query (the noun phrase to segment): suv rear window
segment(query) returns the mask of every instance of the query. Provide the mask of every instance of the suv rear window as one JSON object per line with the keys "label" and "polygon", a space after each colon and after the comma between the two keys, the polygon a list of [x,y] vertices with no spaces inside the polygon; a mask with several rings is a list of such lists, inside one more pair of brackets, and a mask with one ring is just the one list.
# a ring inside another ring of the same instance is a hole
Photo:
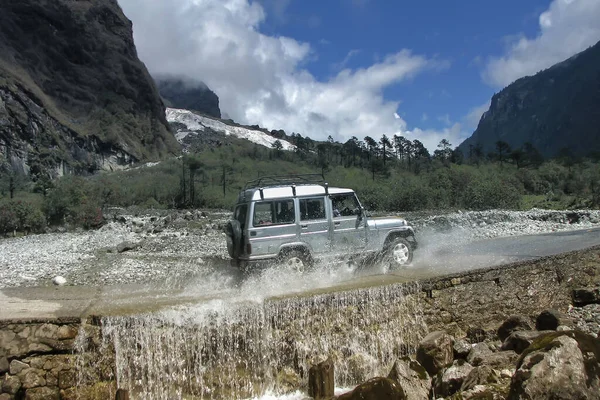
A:
{"label": "suv rear window", "polygon": [[255,226],[279,224],[291,224],[295,222],[295,215],[294,200],[283,200],[279,201],[258,202],[254,206],[253,225]]}
{"label": "suv rear window", "polygon": [[302,199],[299,201],[301,217],[302,221],[308,220],[325,219],[325,203],[324,198],[310,198],[308,199]]}

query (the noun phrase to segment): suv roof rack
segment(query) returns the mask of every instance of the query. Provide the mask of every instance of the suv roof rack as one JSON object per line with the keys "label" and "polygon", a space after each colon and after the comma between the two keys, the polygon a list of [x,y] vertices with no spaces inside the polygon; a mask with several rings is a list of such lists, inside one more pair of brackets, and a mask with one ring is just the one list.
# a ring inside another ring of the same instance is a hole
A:
{"label": "suv roof rack", "polygon": [[261,188],[277,186],[292,185],[322,184],[326,185],[323,175],[319,174],[296,174],[290,175],[267,176],[261,177],[255,180],[249,181],[245,184],[244,190],[255,188]]}

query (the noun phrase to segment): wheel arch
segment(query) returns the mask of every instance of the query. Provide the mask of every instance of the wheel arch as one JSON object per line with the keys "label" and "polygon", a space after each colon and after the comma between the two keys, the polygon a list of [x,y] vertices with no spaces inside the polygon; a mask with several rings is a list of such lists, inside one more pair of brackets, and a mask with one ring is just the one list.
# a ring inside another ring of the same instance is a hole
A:
{"label": "wheel arch", "polygon": [[[383,248],[384,250],[387,249],[396,238],[400,238],[407,239],[411,237],[414,239],[414,231],[411,229],[406,229],[402,230],[395,230],[388,233],[384,241]],[[410,241],[408,242],[414,247],[417,247]]]}

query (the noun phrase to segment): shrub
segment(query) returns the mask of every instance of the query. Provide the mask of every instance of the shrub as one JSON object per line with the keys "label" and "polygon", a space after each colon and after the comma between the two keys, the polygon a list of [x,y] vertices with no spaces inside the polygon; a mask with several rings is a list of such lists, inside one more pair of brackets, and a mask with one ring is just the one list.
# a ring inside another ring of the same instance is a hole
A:
{"label": "shrub", "polygon": [[0,233],[5,234],[12,231],[31,232],[41,232],[46,225],[46,221],[40,208],[28,201],[12,200],[0,205]]}

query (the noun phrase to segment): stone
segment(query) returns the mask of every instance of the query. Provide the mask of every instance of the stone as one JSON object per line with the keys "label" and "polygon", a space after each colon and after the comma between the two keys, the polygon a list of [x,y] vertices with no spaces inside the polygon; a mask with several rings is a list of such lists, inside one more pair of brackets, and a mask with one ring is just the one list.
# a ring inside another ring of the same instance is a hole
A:
{"label": "stone", "polygon": [[481,359],[480,365],[487,365],[495,369],[512,368],[515,366],[519,356],[515,351],[511,350],[503,351],[494,352],[486,356]]}
{"label": "stone", "polygon": [[474,345],[466,358],[466,361],[473,366],[477,366],[481,364],[484,359],[488,356],[492,354],[492,351],[486,343],[478,343]]}
{"label": "stone", "polygon": [[516,371],[512,378],[508,398],[512,400],[525,398],[533,400],[550,398],[555,400],[570,399],[582,399],[595,400],[600,399],[600,342],[591,336],[581,332],[571,331],[569,332],[555,332],[547,333],[536,338],[529,349],[522,355]]}
{"label": "stone", "polygon": [[129,400],[129,393],[127,390],[119,388],[116,393],[115,398],[115,400]]}
{"label": "stone", "polygon": [[25,400],[60,400],[60,392],[58,388],[54,387],[40,387],[36,388],[28,389],[25,393]]}
{"label": "stone", "polygon": [[464,360],[455,360],[453,364],[435,377],[434,382],[435,392],[436,396],[441,396],[445,397],[450,396],[457,392],[461,387],[464,381],[473,369],[474,367]]}
{"label": "stone", "polygon": [[463,339],[457,339],[459,340],[455,340],[453,347],[454,357],[456,359],[466,359],[472,348],[471,344],[465,340]]}
{"label": "stone", "polygon": [[366,382],[359,385],[352,391],[341,395],[337,397],[337,400],[403,400],[408,399],[405,394],[401,386],[396,382],[389,378],[377,377],[371,379]]}
{"label": "stone", "polygon": [[528,331],[532,329],[528,319],[522,316],[517,315],[513,315],[506,319],[498,329],[497,334],[500,340],[504,342],[506,338],[516,331]]}
{"label": "stone", "polygon": [[556,310],[545,310],[540,313],[536,319],[536,330],[540,331],[551,330],[557,330],[559,326],[569,326],[573,325],[573,319],[566,314]]}
{"label": "stone", "polygon": [[10,374],[15,375],[19,374],[20,372],[29,368],[31,367],[27,364],[21,361],[15,359],[10,362]]}
{"label": "stone", "polygon": [[308,385],[308,395],[315,399],[327,399],[334,396],[334,365],[332,359],[328,358],[327,360],[312,366],[309,370]]}
{"label": "stone", "polygon": [[23,371],[21,376],[22,384],[23,388],[27,389],[44,386],[46,385],[46,381],[44,377],[45,375],[43,371],[31,368],[31,369]]}
{"label": "stone", "polygon": [[116,249],[118,253],[122,253],[124,252],[138,249],[140,246],[140,244],[129,241],[125,241],[117,245]]}
{"label": "stone", "polygon": [[0,400],[13,400],[13,398],[10,394],[6,393],[2,393],[1,395],[0,393]]}
{"label": "stone", "polygon": [[540,336],[553,331],[515,331],[504,341],[502,346],[502,350],[514,350],[518,354],[520,354],[532,344],[532,342]]}
{"label": "stone", "polygon": [[449,365],[453,362],[453,338],[444,332],[442,331],[436,331],[428,334],[420,343],[418,347],[416,356],[417,360],[427,371],[432,377],[443,368]]}
{"label": "stone", "polygon": [[395,362],[387,377],[399,383],[405,394],[407,399],[422,400],[428,400],[431,387],[431,381],[427,372],[423,366],[418,363],[418,361],[410,359],[409,357],[403,357]]}
{"label": "stone", "polygon": [[487,335],[485,330],[481,328],[475,327],[469,327],[467,330],[466,335],[468,340],[472,343],[476,343],[481,342],[486,339]]}
{"label": "stone", "polygon": [[362,353],[357,353],[359,354],[354,354],[348,358],[347,363],[347,372],[351,380],[355,382],[364,382],[369,378],[369,374],[371,370],[371,366],[377,361],[370,356]]}
{"label": "stone", "polygon": [[22,385],[20,379],[16,376],[11,375],[6,373],[2,382],[2,392],[8,393],[13,395],[17,393],[21,387]]}
{"label": "stone", "polygon": [[571,296],[573,301],[573,305],[580,307],[590,304],[596,304],[600,303],[600,287],[594,288],[581,288],[573,289]]}
{"label": "stone", "polygon": [[461,386],[460,391],[465,391],[470,390],[474,388],[479,385],[485,385],[497,383],[499,380],[499,378],[492,367],[485,365],[483,366],[478,366],[473,368],[465,378]]}
{"label": "stone", "polygon": [[58,375],[58,385],[60,389],[65,389],[76,386],[77,384],[77,375],[75,371],[73,370],[63,370],[65,371],[60,371]]}
{"label": "stone", "polygon": [[0,357],[0,373],[4,373],[9,371],[9,363],[7,357]]}
{"label": "stone", "polygon": [[57,335],[58,327],[57,325],[47,323],[42,325],[36,330],[35,335],[36,338],[41,338],[56,339]]}
{"label": "stone", "polygon": [[53,278],[52,281],[53,284],[59,286],[64,286],[67,282],[67,281],[64,277],[60,276],[57,276]]}

